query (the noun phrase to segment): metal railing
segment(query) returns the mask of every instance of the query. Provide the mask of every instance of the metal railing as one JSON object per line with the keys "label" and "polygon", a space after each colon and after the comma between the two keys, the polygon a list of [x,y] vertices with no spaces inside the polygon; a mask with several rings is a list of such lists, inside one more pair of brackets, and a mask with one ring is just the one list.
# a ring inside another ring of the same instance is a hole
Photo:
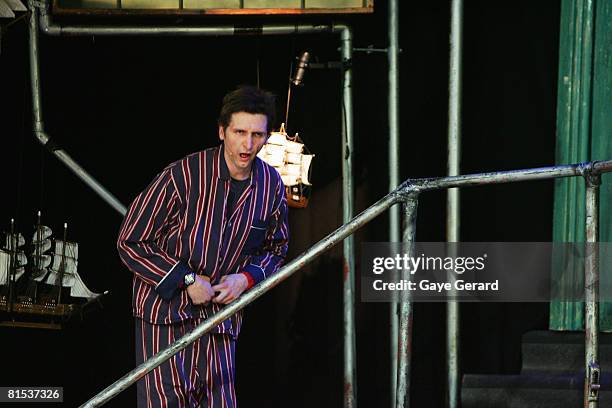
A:
{"label": "metal railing", "polygon": [[[599,185],[601,173],[612,171],[612,160],[569,165],[438,178],[410,179],[404,182],[396,189],[334,231],[282,268],[277,273],[253,288],[166,349],[155,355],[86,402],[82,407],[96,407],[103,404],[225,320],[249,304],[378,216],[395,204],[403,203],[403,240],[410,249],[415,237],[416,212],[419,194],[428,191],[452,188],[579,176],[584,177],[587,183],[587,220],[586,225],[588,242],[596,242],[598,234],[597,223]],[[597,408],[598,386],[588,374],[593,373],[599,374],[598,357],[598,309],[597,305],[599,274],[598,265],[594,257],[587,257],[585,265],[586,335],[585,366],[587,370],[587,377],[585,381],[585,406]],[[398,370],[396,407],[409,407],[411,351],[409,347],[412,335],[412,310],[409,291],[403,291],[401,296],[399,346],[400,359]]]}

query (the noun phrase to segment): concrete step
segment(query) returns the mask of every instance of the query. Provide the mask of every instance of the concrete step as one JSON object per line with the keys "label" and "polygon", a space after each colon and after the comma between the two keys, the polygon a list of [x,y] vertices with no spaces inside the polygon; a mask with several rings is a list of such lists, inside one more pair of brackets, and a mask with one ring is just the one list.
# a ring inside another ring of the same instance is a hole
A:
{"label": "concrete step", "polygon": [[[462,385],[462,408],[542,408],[581,407],[583,398],[584,374],[584,332],[567,332],[535,331],[524,334],[522,344],[522,369],[520,374],[512,375],[491,375],[469,374],[464,375]],[[600,334],[600,348],[601,386],[599,406],[612,408],[612,369],[608,373],[605,367],[612,367],[612,334]]]}

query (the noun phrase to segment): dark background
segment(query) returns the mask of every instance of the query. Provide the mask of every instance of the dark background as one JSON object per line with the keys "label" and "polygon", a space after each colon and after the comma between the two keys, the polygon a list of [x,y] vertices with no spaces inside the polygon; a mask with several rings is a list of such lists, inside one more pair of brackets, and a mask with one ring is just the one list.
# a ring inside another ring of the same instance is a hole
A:
{"label": "dark background", "polygon": [[[165,165],[189,153],[217,143],[216,119],[222,96],[238,84],[257,84],[259,64],[259,84],[279,95],[279,117],[283,117],[290,63],[301,51],[308,50],[317,62],[338,61],[338,35],[214,38],[40,37],[43,114],[46,132],[126,206]],[[43,221],[57,232],[68,221],[70,239],[80,243],[79,273],[93,291],[110,290],[101,309],[60,331],[0,328],[0,386],[64,386],[65,406],[78,406],[134,367],[133,322],[131,315],[131,276],[118,259],[114,245],[121,217],[37,143],[32,132],[26,22],[20,20],[3,33],[0,60],[1,96],[0,149],[1,177],[0,224],[5,231],[14,217],[18,230],[29,237],[39,208],[43,213]],[[560,1],[469,1],[465,3],[464,20],[462,174],[554,165],[556,94]],[[250,306],[238,345],[237,390],[241,407],[338,407],[342,400],[342,281],[341,250],[339,246]],[[445,175],[446,167],[449,1],[400,2],[400,57],[401,178]],[[291,211],[291,259],[341,224],[341,72],[336,70],[310,70],[304,87],[294,91],[288,131],[299,132],[315,155],[312,180],[315,186],[309,209]],[[550,181],[463,189],[461,199],[461,240],[466,241],[551,241],[553,185]],[[355,53],[353,63],[356,211],[361,211],[387,192],[387,63],[385,54]],[[520,338],[527,330],[547,328],[548,304],[462,304],[461,331],[463,373],[517,373],[520,368]],[[358,396],[361,407],[386,407],[389,403],[388,304],[356,303]],[[443,406],[445,380],[445,305],[427,303],[415,305],[412,380],[412,398],[415,407]],[[341,17],[354,27],[354,47],[387,45],[387,2],[377,0],[375,14]],[[420,242],[445,240],[445,192],[424,194],[420,199],[417,238]],[[356,236],[357,249],[362,241],[387,241],[388,217],[383,215]],[[135,406],[135,387],[130,387],[107,406]],[[239,24],[295,22],[295,17],[275,18],[242,17]],[[331,22],[332,17],[308,17],[307,22]],[[231,22],[223,18],[207,18],[211,25]]]}

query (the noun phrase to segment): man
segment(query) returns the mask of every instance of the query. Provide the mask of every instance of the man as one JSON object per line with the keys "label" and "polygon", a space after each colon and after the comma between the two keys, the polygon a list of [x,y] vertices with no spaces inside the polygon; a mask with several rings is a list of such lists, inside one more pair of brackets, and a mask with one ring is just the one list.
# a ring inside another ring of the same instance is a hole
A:
{"label": "man", "polygon": [[[277,271],[285,257],[288,241],[287,208],[284,186],[277,171],[256,156],[267,140],[275,115],[274,96],[255,87],[241,87],[225,96],[218,122],[220,146],[192,154],[166,167],[131,205],[122,225],[118,241],[118,249],[121,259],[133,273],[133,308],[136,324],[136,363],[140,364],[175,341],[251,287]],[[234,376],[235,341],[240,331],[242,313],[237,313],[140,380],[137,389],[138,407],[235,407]]]}

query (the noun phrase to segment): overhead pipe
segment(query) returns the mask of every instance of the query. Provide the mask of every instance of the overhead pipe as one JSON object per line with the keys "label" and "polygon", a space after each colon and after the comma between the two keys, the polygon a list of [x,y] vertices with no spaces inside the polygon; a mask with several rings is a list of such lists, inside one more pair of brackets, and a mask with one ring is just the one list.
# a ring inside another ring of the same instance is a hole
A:
{"label": "overhead pipe", "polygon": [[246,35],[280,35],[303,34],[334,33],[341,33],[350,28],[344,24],[324,24],[318,25],[310,24],[279,24],[244,26],[227,25],[211,26],[182,26],[174,25],[152,26],[100,25],[63,25],[52,21],[48,0],[44,0],[44,6],[40,10],[40,28],[43,33],[53,36],[78,36],[87,35],[110,36],[223,36]]}
{"label": "overhead pipe", "polygon": [[[397,0],[389,0],[388,25],[388,39],[389,43],[387,51],[388,63],[388,81],[389,85],[388,100],[388,114],[389,132],[388,155],[389,191],[394,190],[399,183],[399,57],[399,28],[398,19],[399,9]],[[391,406],[395,406],[396,396],[398,362],[398,354],[399,322],[397,297],[394,293],[390,306],[390,382]],[[400,242],[400,229],[399,206],[390,207],[389,218],[389,242]]]}
{"label": "overhead pipe", "polygon": [[[449,99],[448,122],[448,176],[455,176],[460,174],[461,133],[462,63],[463,1],[464,0],[452,0],[451,11],[450,46],[449,71]],[[459,342],[460,328],[460,310],[458,301],[447,301],[447,308],[446,323],[447,329],[446,333],[447,377],[447,407],[452,408],[457,408],[460,394],[459,380],[460,374],[459,364],[460,356]],[[447,190],[447,209],[446,238],[447,242],[460,242],[460,192],[458,188]]]}
{"label": "overhead pipe", "polygon": [[41,86],[39,57],[38,34],[38,17],[37,19],[38,8],[34,6],[35,1],[30,1],[30,7],[31,13],[29,21],[29,46],[30,72],[32,92],[33,132],[38,141],[63,163],[91,188],[106,202],[123,216],[127,212],[126,207],[113,195],[107,190],[92,176],[75,161],[71,157],[71,156],[56,143],[45,133],[41,105]]}

